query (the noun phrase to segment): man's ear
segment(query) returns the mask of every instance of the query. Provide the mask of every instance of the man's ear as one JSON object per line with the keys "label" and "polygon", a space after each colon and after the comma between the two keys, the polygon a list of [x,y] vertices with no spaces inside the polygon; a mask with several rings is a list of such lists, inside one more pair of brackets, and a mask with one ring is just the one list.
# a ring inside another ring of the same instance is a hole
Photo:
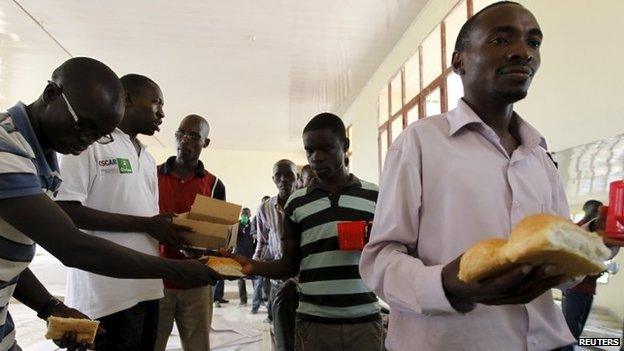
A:
{"label": "man's ear", "polygon": [[42,99],[45,103],[49,103],[55,100],[60,96],[61,96],[61,89],[58,84],[51,82],[49,82],[46,86],[42,95]]}
{"label": "man's ear", "polygon": [[452,64],[453,72],[461,76],[465,74],[465,71],[463,57],[463,53],[458,51],[454,51],[452,57]]}
{"label": "man's ear", "polygon": [[206,138],[204,142],[203,148],[207,148],[209,145],[211,140],[208,138]]}
{"label": "man's ear", "polygon": [[126,93],[125,96],[125,103],[126,107],[134,105],[133,104],[133,100],[130,94],[128,93]]}

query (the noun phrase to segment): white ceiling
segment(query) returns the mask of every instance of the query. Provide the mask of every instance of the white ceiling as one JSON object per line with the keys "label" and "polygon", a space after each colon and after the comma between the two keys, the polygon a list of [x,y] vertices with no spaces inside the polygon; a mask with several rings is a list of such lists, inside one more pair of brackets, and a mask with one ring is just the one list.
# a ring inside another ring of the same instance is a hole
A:
{"label": "white ceiling", "polygon": [[109,0],[95,1],[73,0],[0,0],[0,55],[3,67],[0,71],[0,106],[5,109],[19,99],[29,102],[38,96],[53,68],[72,55],[94,57],[108,64],[120,75],[133,72],[147,75],[159,83],[164,93],[166,118],[161,132],[146,142],[154,146],[173,147],[173,132],[181,118],[193,112],[205,116],[211,123],[212,147],[221,149],[294,150],[301,148],[300,133],[307,120],[320,111],[343,112],[359,92],[383,59],[428,0],[232,0],[228,1],[206,0],[171,1],[167,0]]}

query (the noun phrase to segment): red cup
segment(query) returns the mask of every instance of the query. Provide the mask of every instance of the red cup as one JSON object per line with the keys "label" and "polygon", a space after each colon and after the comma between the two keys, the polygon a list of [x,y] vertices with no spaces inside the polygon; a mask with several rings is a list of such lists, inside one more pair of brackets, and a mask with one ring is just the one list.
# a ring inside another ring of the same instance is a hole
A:
{"label": "red cup", "polygon": [[607,214],[605,236],[611,238],[619,240],[624,240],[624,180],[615,181],[610,184],[609,197],[609,204]]}
{"label": "red cup", "polygon": [[337,223],[337,229],[339,240],[339,247],[341,251],[362,251],[368,240],[367,229],[367,221],[350,221],[348,222],[341,222]]}

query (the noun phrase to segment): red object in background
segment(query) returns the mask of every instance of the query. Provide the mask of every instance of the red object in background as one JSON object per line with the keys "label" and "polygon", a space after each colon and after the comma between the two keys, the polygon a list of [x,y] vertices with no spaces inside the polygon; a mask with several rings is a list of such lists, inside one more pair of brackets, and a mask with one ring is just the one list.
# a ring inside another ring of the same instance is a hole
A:
{"label": "red object in background", "polygon": [[624,181],[620,180],[621,181],[615,181],[610,184],[609,197],[609,203],[607,215],[605,235],[607,237],[620,240],[624,240]]}
{"label": "red object in background", "polygon": [[337,228],[339,240],[339,247],[341,251],[362,251],[368,240],[367,229],[367,221],[350,221],[348,222],[343,222],[337,223]]}

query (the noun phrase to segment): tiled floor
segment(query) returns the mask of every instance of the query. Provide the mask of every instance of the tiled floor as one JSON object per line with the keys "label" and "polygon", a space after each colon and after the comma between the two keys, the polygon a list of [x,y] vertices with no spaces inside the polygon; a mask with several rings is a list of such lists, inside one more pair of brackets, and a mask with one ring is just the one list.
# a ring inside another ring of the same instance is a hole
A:
{"label": "tiled floor", "polygon": [[[250,306],[239,306],[237,282],[227,282],[225,286],[226,297],[231,302],[227,304],[222,304],[222,308],[215,308],[211,333],[211,349],[222,351],[272,351],[270,331],[270,325],[262,322],[266,315],[266,310],[263,306],[257,315],[250,315]],[[21,304],[12,302],[10,306],[10,310],[16,325],[18,342],[25,351],[51,351],[56,349],[54,344],[43,339],[45,332],[45,323],[37,318],[34,312]],[[56,260],[43,253],[39,253],[31,268],[53,294],[61,295],[64,293],[65,273],[63,266]],[[622,337],[622,323],[608,313],[597,309],[593,309],[583,334],[588,337]],[[182,350],[175,329],[168,343],[168,350]],[[597,348],[576,348],[580,350],[601,350]],[[619,350],[618,347],[601,349],[604,350]],[[248,282],[248,292],[252,292],[251,283]]]}
{"label": "tiled floor", "polygon": [[[250,314],[250,305],[240,306],[237,296],[237,284],[229,281],[226,285],[226,298],[230,298],[230,303],[222,304],[220,308],[214,308],[213,321],[210,338],[211,342],[211,350],[226,351],[268,351],[272,350],[270,331],[270,325],[262,322],[266,315],[266,308],[262,307],[256,315]],[[45,333],[45,323],[37,318],[30,309],[14,301],[11,305],[10,310],[16,324],[18,344],[26,351],[47,351],[58,350],[53,343],[42,338]],[[168,342],[167,350],[174,351],[182,350],[176,329],[175,328]]]}
{"label": "tiled floor", "polygon": [[[237,282],[227,282],[225,286],[225,295],[231,302],[214,309],[213,323],[210,337],[212,350],[232,351],[236,350],[247,351],[272,351],[270,332],[270,325],[262,322],[266,316],[266,309],[262,306],[258,314],[250,315],[250,306],[239,306]],[[12,301],[9,309],[16,325],[16,336],[20,346],[26,351],[49,351],[57,349],[53,343],[43,339],[46,327],[45,323],[36,317],[33,311],[16,301]],[[30,268],[53,295],[62,296],[65,292],[66,272],[61,263],[39,248],[38,252]],[[177,330],[174,329],[168,345],[168,350],[182,350],[177,335]],[[246,286],[249,293],[254,292],[250,280]]]}

